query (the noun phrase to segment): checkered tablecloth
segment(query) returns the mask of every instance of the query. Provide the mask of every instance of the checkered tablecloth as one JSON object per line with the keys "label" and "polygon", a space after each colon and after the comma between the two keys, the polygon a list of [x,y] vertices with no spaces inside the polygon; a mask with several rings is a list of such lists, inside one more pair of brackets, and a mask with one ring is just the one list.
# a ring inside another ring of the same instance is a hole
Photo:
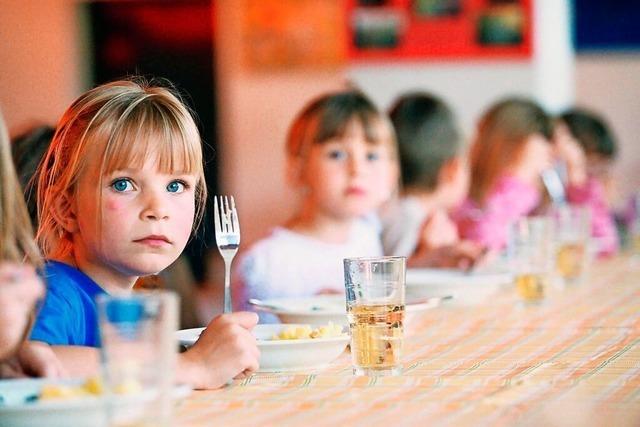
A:
{"label": "checkered tablecloth", "polygon": [[622,257],[597,263],[585,284],[550,289],[543,304],[524,305],[510,287],[478,305],[446,305],[423,313],[408,326],[403,359],[404,370],[402,376],[373,378],[352,376],[349,354],[344,354],[328,368],[318,372],[258,374],[216,391],[197,391],[179,404],[175,416],[176,424],[182,426],[349,426],[454,425],[458,426],[545,425],[563,426],[640,425],[640,267]]}

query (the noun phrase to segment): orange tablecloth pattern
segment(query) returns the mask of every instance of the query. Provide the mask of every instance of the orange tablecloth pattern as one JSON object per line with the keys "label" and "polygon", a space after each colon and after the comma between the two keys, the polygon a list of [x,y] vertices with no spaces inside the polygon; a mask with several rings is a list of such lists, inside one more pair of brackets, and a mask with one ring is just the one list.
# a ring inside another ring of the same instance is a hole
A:
{"label": "orange tablecloth pattern", "polygon": [[640,425],[640,266],[634,266],[627,257],[596,263],[587,283],[552,290],[541,305],[523,305],[512,289],[506,289],[484,303],[472,306],[447,305],[425,312],[410,325],[404,348],[404,373],[397,377],[353,377],[349,354],[345,353],[329,367],[318,372],[258,374],[216,391],[197,391],[177,406],[176,421],[180,426],[231,425],[244,426],[322,426],[471,425],[475,426],[526,425]]}

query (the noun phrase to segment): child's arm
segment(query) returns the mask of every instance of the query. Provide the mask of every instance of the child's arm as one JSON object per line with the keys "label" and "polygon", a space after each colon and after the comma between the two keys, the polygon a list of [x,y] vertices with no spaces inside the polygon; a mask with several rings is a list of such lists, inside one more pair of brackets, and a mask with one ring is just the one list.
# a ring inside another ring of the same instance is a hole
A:
{"label": "child's arm", "polygon": [[461,239],[474,241],[478,244],[491,250],[500,250],[507,244],[509,224],[527,215],[539,205],[540,199],[540,194],[537,188],[533,185],[511,176],[505,176],[500,179],[488,196],[481,210],[474,203],[468,200],[456,215],[456,220]]}
{"label": "child's arm", "polygon": [[468,271],[478,266],[483,264],[486,260],[488,253],[487,249],[471,241],[461,241],[455,244],[428,249],[420,246],[417,251],[406,261],[409,268],[450,268]]}
{"label": "child's arm", "polygon": [[37,300],[44,294],[44,287],[34,268],[27,265],[2,261],[0,265],[0,360],[7,358],[15,352],[28,331],[29,322]]}
{"label": "child's arm", "polygon": [[572,203],[588,207],[591,214],[591,232],[592,236],[598,238],[599,247],[597,252],[601,255],[609,255],[615,253],[618,248],[618,240],[617,231],[607,203],[604,189],[601,183],[595,178],[588,178],[584,184],[580,186],[576,185],[570,185],[567,192],[569,201]]}
{"label": "child's arm", "polygon": [[426,220],[423,225],[420,235],[419,246],[421,245],[433,249],[440,247],[454,245],[460,241],[456,225],[452,222],[447,213],[443,210],[438,209],[434,211]]}
{"label": "child's arm", "polygon": [[599,253],[603,255],[615,253],[618,248],[618,241],[616,228],[611,215],[602,183],[596,178],[587,176],[586,156],[581,146],[574,139],[562,138],[557,142],[557,150],[560,157],[567,164],[568,179],[567,198],[572,203],[588,207],[591,213],[592,235],[598,238],[600,244]]}
{"label": "child's arm", "polygon": [[186,383],[197,389],[209,389],[221,387],[229,380],[258,370],[259,353],[255,338],[251,333],[251,329],[257,324],[258,317],[255,313],[245,312],[235,312],[218,316],[211,321],[198,340],[189,350],[181,354],[178,360],[177,373],[176,378],[178,382]]}
{"label": "child's arm", "polygon": [[46,377],[55,378],[65,376],[66,373],[62,364],[58,359],[51,347],[47,344],[41,342],[31,341],[24,341],[15,356],[0,365],[0,378],[16,378],[28,376],[31,377]]}
{"label": "child's arm", "polygon": [[[256,340],[250,332],[257,322],[257,314],[247,312],[236,312],[219,316],[213,319],[192,348],[186,352],[179,355],[176,370],[176,381],[180,383],[186,383],[197,389],[213,389],[223,386],[230,379],[258,370],[259,351],[256,345]],[[53,350],[67,372],[71,377],[87,377],[97,375],[99,371],[99,349],[91,347],[75,346],[52,346]]]}
{"label": "child's arm", "polygon": [[71,377],[88,377],[97,375],[99,372],[99,349],[92,347],[55,345],[51,347],[67,374]]}

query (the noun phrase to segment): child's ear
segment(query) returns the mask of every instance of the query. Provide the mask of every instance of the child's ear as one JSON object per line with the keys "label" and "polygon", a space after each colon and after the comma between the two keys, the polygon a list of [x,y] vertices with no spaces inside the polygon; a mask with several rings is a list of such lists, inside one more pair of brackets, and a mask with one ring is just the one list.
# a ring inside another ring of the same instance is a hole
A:
{"label": "child's ear", "polygon": [[286,171],[286,179],[288,184],[295,188],[301,187],[305,185],[303,175],[304,169],[304,163],[301,157],[295,157],[291,156],[287,158]]}
{"label": "child's ear", "polygon": [[463,163],[463,159],[460,157],[454,157],[445,162],[441,168],[438,175],[438,185],[446,185],[450,183],[455,181],[458,174],[460,170],[460,168],[464,167]]}
{"label": "child's ear", "polygon": [[68,193],[61,193],[54,201],[52,208],[53,212],[52,212],[55,219],[67,232],[72,233],[76,232],[78,228],[75,205]]}

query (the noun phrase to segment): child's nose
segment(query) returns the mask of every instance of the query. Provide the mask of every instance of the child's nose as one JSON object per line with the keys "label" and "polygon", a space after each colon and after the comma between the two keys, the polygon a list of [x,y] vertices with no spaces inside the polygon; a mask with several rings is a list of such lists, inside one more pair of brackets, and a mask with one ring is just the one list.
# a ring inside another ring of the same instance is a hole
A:
{"label": "child's nose", "polygon": [[349,157],[349,171],[351,175],[357,175],[361,173],[363,169],[364,164],[364,160],[359,156],[353,155]]}
{"label": "child's nose", "polygon": [[166,203],[164,199],[161,195],[154,193],[150,193],[147,197],[145,201],[145,206],[141,214],[143,220],[159,220],[168,218],[168,211]]}

